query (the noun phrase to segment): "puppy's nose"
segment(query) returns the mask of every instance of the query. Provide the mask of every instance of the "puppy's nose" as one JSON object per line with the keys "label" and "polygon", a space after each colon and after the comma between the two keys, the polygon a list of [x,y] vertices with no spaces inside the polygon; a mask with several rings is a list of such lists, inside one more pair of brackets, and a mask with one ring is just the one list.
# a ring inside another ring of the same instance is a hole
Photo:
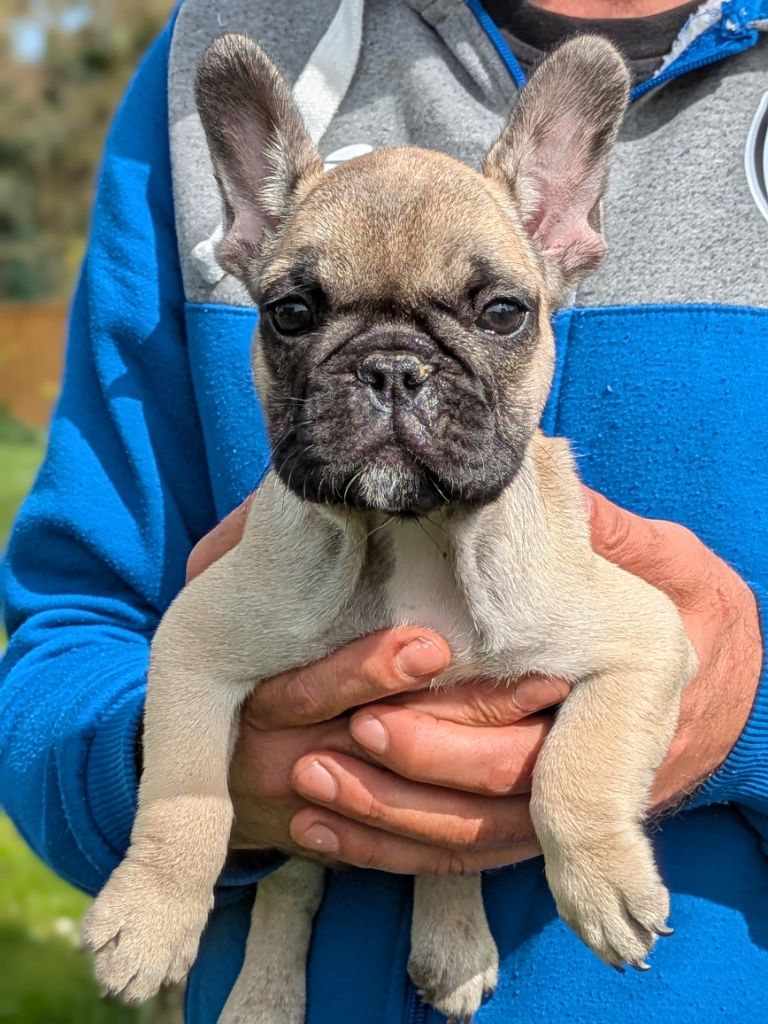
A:
{"label": "puppy's nose", "polygon": [[413,353],[383,353],[379,352],[370,354],[361,361],[356,370],[357,379],[375,392],[396,397],[406,397],[421,388],[434,371],[434,367],[424,362]]}

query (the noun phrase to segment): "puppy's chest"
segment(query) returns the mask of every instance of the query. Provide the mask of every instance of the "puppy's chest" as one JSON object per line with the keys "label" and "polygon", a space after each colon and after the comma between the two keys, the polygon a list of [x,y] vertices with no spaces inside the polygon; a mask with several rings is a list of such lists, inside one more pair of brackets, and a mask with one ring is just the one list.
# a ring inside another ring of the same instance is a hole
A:
{"label": "puppy's chest", "polygon": [[482,637],[478,634],[463,587],[457,578],[454,562],[449,552],[447,535],[441,535],[435,527],[427,534],[418,523],[405,522],[400,524],[379,544],[360,582],[366,598],[356,607],[366,620],[364,630],[410,625],[420,625],[434,630],[447,639],[453,653],[453,677],[480,669]]}

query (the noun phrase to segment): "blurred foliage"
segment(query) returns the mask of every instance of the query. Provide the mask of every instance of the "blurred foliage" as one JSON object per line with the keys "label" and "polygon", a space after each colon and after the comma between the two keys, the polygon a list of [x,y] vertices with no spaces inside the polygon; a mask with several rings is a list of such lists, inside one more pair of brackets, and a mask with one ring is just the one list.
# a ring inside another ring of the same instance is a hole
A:
{"label": "blurred foliage", "polygon": [[[0,568],[5,545],[18,507],[30,488],[42,458],[44,447],[42,433],[13,418],[0,403]],[[0,614],[0,658],[5,645],[5,631]],[[2,592],[0,588],[0,613],[3,605]],[[3,880],[0,875],[0,887]]]}
{"label": "blurred foliage", "polygon": [[[12,522],[21,501],[30,488],[42,456],[42,446],[37,440],[32,440],[21,442],[6,442],[0,436],[0,478],[2,482],[0,489],[0,565],[2,558],[2,550]],[[0,625],[0,654],[2,654],[2,629]],[[0,593],[0,609],[2,606],[2,597]]]}
{"label": "blurred foliage", "polygon": [[[83,252],[93,197],[93,183],[110,118],[141,56],[169,14],[174,0],[0,0],[0,299],[31,300],[68,296]],[[79,921],[89,899],[52,874],[27,848],[7,819],[0,814],[0,1024],[176,1024],[180,1019],[176,990],[136,1011],[99,999],[89,958],[78,950]],[[16,419],[0,403],[0,562],[14,515],[30,486],[42,457],[44,441],[41,431]],[[33,49],[19,52],[18,28],[31,33]],[[0,336],[0,356],[8,356],[13,337]],[[9,374],[11,363],[0,360],[0,371]],[[0,657],[6,641],[0,624]],[[17,386],[32,386],[22,374]]]}
{"label": "blurred foliage", "polygon": [[[0,15],[0,177],[0,298],[30,300],[69,292],[82,254],[89,221],[95,173],[109,120],[139,59],[169,14],[173,0],[92,0],[77,7],[88,20],[75,31],[64,15],[76,9],[64,0],[2,0],[4,10],[11,8],[10,16]],[[17,51],[17,26],[32,26],[44,42],[40,56],[24,60]]]}
{"label": "blurred foliage", "polygon": [[79,920],[88,904],[87,898],[54,877],[21,843],[8,820],[0,817],[0,961],[4,980],[0,986],[0,1022],[23,1024],[127,1024],[138,1020],[135,1011],[99,1000],[88,957],[78,950]]}
{"label": "blurred foliage", "polygon": [[[12,416],[6,405],[0,402],[0,445],[34,445],[41,446],[44,439],[44,432],[20,421]],[[2,518],[0,518],[0,540],[3,536],[2,527]],[[3,474],[3,481],[7,478]]]}
{"label": "blurred foliage", "polygon": [[181,1024],[181,992],[177,989],[167,990],[154,1000],[138,1008],[100,999],[89,957],[79,949],[79,922],[90,902],[88,898],[53,875],[25,846],[8,819],[0,815],[0,1003],[0,1024],[170,1024]]}
{"label": "blurred foliage", "polygon": [[[181,1024],[179,991],[170,991],[138,1010],[100,999],[89,958],[78,949],[79,922],[90,900],[58,877],[33,855],[14,830],[10,821],[0,813],[0,1024],[144,1024]],[[30,487],[42,457],[44,442],[40,432],[14,419],[0,405],[0,560],[16,510]],[[5,633],[0,623],[0,657],[5,644]]]}

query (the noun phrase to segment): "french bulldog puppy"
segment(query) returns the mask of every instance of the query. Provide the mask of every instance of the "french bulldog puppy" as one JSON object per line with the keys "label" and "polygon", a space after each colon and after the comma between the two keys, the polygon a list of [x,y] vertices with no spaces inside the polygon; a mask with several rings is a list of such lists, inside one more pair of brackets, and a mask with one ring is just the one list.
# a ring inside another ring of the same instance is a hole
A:
{"label": "french bulldog puppy", "polygon": [[[253,352],[255,376],[272,443],[274,465],[252,500],[242,541],[182,591],[161,622],[152,646],[138,811],[128,853],[87,915],[83,932],[104,989],[138,1001],[185,975],[194,960],[225,858],[233,815],[226,779],[241,704],[260,680],[321,657],[352,639],[386,627],[415,623],[436,629],[449,640],[454,661],[435,687],[483,677],[508,682],[528,672],[563,677],[574,685],[537,759],[530,808],[558,912],[604,962],[640,966],[668,921],[668,898],[642,825],[652,779],[674,734],[682,689],[695,670],[695,656],[674,606],[663,594],[593,553],[577,474],[567,442],[544,437],[537,428],[554,371],[551,314],[572,286],[597,265],[605,251],[598,214],[611,150],[628,98],[628,75],[621,57],[604,39],[584,36],[567,42],[538,68],[478,172],[445,155],[409,147],[378,150],[325,173],[285,81],[265,53],[247,37],[223,36],[207,50],[200,64],[196,96],[225,210],[218,261],[244,282],[262,314]],[[313,917],[322,898],[324,870],[315,862],[293,859],[259,883],[243,970],[220,1018],[224,1024],[301,1024],[305,1014],[305,968]],[[484,914],[480,877],[416,877],[409,972],[425,999],[454,1022],[468,1021],[497,981],[498,954]]]}

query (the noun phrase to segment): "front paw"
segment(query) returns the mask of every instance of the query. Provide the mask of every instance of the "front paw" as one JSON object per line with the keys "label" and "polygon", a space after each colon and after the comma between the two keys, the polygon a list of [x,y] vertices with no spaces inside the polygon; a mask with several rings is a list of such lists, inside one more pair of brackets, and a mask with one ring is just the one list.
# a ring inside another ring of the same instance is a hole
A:
{"label": "front paw", "polygon": [[546,874],[559,914],[602,960],[620,969],[625,962],[641,970],[648,969],[645,959],[652,949],[658,936],[671,934],[666,924],[669,912],[669,895],[662,882],[654,863],[651,844],[640,830],[633,831],[602,843],[599,848],[574,848],[546,851]]}
{"label": "front paw", "polygon": [[140,1002],[153,996],[162,985],[178,982],[186,976],[196,956],[200,937],[212,905],[212,893],[192,895],[183,891],[176,881],[131,860],[129,856],[114,872],[84,919],[82,929],[83,945],[93,951],[96,977],[105,994],[117,996],[129,1002]]}

